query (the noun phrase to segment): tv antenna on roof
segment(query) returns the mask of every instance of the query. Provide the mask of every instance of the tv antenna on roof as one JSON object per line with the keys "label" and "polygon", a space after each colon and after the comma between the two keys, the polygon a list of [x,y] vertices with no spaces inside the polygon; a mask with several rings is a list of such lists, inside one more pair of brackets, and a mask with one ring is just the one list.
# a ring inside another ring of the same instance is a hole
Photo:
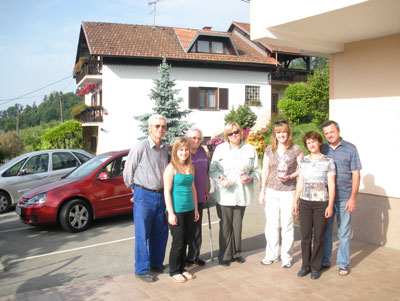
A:
{"label": "tv antenna on roof", "polygon": [[160,0],[154,0],[156,1],[149,2],[148,5],[153,5],[153,10],[152,12],[154,16],[153,22],[153,26],[155,26],[156,14],[156,6],[159,1],[162,1]]}

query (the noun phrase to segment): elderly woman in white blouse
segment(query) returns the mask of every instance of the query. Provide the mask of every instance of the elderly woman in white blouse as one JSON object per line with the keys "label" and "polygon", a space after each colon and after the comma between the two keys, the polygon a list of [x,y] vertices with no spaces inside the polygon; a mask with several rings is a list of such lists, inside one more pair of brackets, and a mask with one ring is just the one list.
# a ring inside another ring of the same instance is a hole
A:
{"label": "elderly woman in white blouse", "polygon": [[225,143],[218,145],[214,153],[211,163],[209,175],[217,184],[213,196],[217,203],[217,213],[220,220],[219,243],[219,252],[218,259],[220,264],[227,267],[232,262],[242,263],[246,261],[241,255],[241,244],[242,222],[246,206],[249,205],[253,198],[258,197],[260,182],[260,168],[256,151],[252,145],[243,142],[243,135],[242,130],[236,122],[230,122],[225,126],[224,133]]}

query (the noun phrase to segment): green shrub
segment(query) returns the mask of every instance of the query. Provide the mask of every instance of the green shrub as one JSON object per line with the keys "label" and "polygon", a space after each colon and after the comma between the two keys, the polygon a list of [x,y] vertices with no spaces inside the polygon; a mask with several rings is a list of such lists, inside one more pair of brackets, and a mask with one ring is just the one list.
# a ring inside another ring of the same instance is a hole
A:
{"label": "green shrub", "polygon": [[45,149],[66,148],[82,148],[82,135],[81,124],[76,121],[68,121],[63,123],[56,127],[47,129],[41,138],[41,148]]}
{"label": "green shrub", "polygon": [[254,126],[255,122],[256,122],[257,116],[247,105],[239,105],[239,107],[235,110],[234,106],[230,111],[230,112],[225,115],[224,119],[226,124],[230,122],[237,122],[242,129],[244,129],[248,127],[250,128]]}
{"label": "green shrub", "polygon": [[24,145],[20,138],[13,131],[9,131],[6,133],[0,133],[0,144],[3,154],[4,155],[6,159],[11,159],[23,153]]}
{"label": "green shrub", "polygon": [[291,121],[296,124],[313,122],[317,125],[319,125],[325,120],[329,119],[329,66],[328,64],[321,70],[315,70],[313,75],[309,76],[306,83],[299,83],[288,86],[285,91],[285,97],[278,102],[278,107],[281,113],[287,117]]}

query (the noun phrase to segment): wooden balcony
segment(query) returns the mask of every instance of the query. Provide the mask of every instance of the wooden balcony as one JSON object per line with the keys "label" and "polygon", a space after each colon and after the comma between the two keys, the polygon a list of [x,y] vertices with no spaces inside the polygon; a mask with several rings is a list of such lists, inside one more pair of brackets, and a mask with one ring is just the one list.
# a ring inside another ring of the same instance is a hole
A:
{"label": "wooden balcony", "polygon": [[272,81],[286,82],[291,83],[302,82],[306,82],[307,80],[307,76],[313,72],[311,71],[298,69],[278,68],[278,70],[277,71],[272,73],[272,78],[271,76]]}
{"label": "wooden balcony", "polygon": [[89,107],[84,111],[83,111],[79,114],[75,116],[74,115],[74,120],[78,121],[82,123],[88,123],[99,122],[103,122],[103,108],[101,107]]}
{"label": "wooden balcony", "polygon": [[102,75],[102,61],[96,60],[86,60],[82,67],[82,71],[76,74],[75,79],[76,77],[76,83],[79,84],[83,84],[82,80],[86,77],[90,77],[90,81],[94,82],[93,77],[98,79],[99,75]]}

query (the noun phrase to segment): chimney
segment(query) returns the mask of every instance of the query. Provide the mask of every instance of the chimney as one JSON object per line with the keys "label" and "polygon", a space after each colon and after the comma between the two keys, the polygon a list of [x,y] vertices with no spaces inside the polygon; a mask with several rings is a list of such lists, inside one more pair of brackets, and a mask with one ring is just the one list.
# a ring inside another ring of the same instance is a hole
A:
{"label": "chimney", "polygon": [[205,26],[204,28],[203,26],[203,31],[211,31],[211,28],[213,27],[209,26]]}

